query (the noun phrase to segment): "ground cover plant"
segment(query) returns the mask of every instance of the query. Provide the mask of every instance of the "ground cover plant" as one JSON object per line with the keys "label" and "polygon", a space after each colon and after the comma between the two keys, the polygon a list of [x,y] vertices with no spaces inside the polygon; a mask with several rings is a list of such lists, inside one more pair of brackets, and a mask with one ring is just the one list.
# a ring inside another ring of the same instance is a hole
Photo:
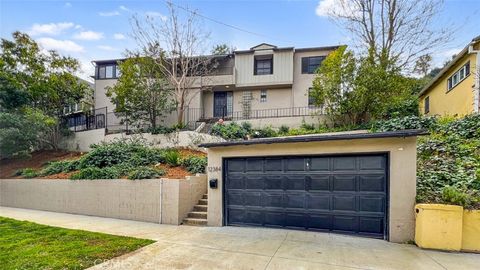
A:
{"label": "ground cover plant", "polygon": [[467,208],[480,209],[480,114],[473,114],[460,119],[449,118],[417,117],[408,117],[400,119],[394,119],[376,123],[373,126],[372,131],[387,131],[416,128],[429,130],[430,135],[419,137],[417,148],[417,203],[440,203],[461,205]]}
{"label": "ground cover plant", "polygon": [[2,269],[84,269],[104,261],[133,251],[154,242],[150,240],[104,234],[79,230],[74,230],[48,226],[25,221],[20,221],[8,218],[0,217],[0,267]]}

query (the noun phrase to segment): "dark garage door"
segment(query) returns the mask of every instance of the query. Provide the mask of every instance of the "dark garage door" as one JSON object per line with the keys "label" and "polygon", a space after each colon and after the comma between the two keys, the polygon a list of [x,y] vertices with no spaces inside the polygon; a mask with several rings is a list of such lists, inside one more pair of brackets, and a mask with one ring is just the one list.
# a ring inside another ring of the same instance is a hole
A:
{"label": "dark garage door", "polygon": [[318,230],[358,234],[381,238],[385,236],[387,200],[387,160],[386,155],[349,156],[262,157],[225,159],[225,215],[227,225],[263,226],[270,227],[280,227],[307,230]]}

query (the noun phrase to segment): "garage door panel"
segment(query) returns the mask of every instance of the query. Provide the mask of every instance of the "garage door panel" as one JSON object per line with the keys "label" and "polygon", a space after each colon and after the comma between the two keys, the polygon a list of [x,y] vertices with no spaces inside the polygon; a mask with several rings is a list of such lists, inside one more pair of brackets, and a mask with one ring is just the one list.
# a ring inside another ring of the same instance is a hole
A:
{"label": "garage door panel", "polygon": [[284,161],[280,158],[266,158],[265,161],[265,171],[272,172],[284,171],[283,170],[283,165],[282,161]]}
{"label": "garage door panel", "polygon": [[247,206],[262,206],[262,197],[263,197],[261,192],[245,192],[243,195],[244,205]]}
{"label": "garage door panel", "polygon": [[356,161],[357,161],[356,157],[334,157],[333,160],[333,170],[336,171],[346,171],[355,170],[356,168]]}
{"label": "garage door panel", "polygon": [[356,182],[357,176],[355,175],[334,175],[332,180],[333,184],[333,191],[355,191],[357,190],[357,186]]}
{"label": "garage door panel", "polygon": [[319,210],[331,210],[331,197],[328,193],[324,195],[312,195],[308,196],[307,207],[308,209]]}
{"label": "garage door panel", "polygon": [[263,157],[230,159],[226,159],[225,186],[226,224],[257,226],[279,227],[312,230],[318,230],[367,235],[375,237],[383,237],[385,233],[387,202],[387,160],[385,155],[348,155],[350,156],[288,157]]}
{"label": "garage door panel", "polygon": [[384,208],[385,202],[385,198],[382,196],[361,196],[360,195],[359,200],[360,205],[359,210],[364,212],[383,213],[385,210],[385,206]]}
{"label": "garage door panel", "polygon": [[305,159],[306,158],[288,158],[285,160],[286,166],[286,171],[305,171],[306,164]]}
{"label": "garage door panel", "polygon": [[226,183],[227,190],[228,189],[243,189],[244,187],[244,178],[243,174],[230,174]]}
{"label": "garage door panel", "polygon": [[330,163],[330,158],[326,157],[313,157],[311,158],[310,167],[310,171],[329,171]]}
{"label": "garage door panel", "polygon": [[379,234],[383,234],[384,226],[384,218],[364,217],[359,217],[359,231],[360,233]]}
{"label": "garage door panel", "polygon": [[285,178],[281,175],[268,175],[264,177],[264,188],[267,190],[283,190],[283,178]]}
{"label": "garage door panel", "polygon": [[304,209],[305,207],[305,195],[302,193],[298,194],[292,193],[286,193],[284,196],[284,206],[287,208],[295,208]]}
{"label": "garage door panel", "polygon": [[329,186],[330,180],[330,176],[328,175],[312,175],[307,178],[308,183],[309,182],[308,186],[308,190],[313,191],[329,191],[330,189],[330,184]]}
{"label": "garage door panel", "polygon": [[383,174],[379,174],[381,175],[360,175],[359,178],[359,190],[361,191],[374,192],[385,192],[386,188],[386,184],[385,186],[386,181],[385,177],[387,177]]}
{"label": "garage door panel", "polygon": [[243,159],[233,159],[227,161],[227,168],[228,172],[244,172],[245,170],[245,160]]}
{"label": "garage door panel", "polygon": [[264,185],[264,177],[260,175],[249,175],[247,174],[244,178],[244,185],[245,189],[253,189],[262,190]]}
{"label": "garage door panel", "polygon": [[305,182],[305,176],[303,175],[285,175],[283,179],[283,189],[286,190],[299,190],[303,191],[306,189]]}
{"label": "garage door panel", "polygon": [[331,210],[338,211],[356,211],[356,196],[352,195],[343,195],[339,196],[333,196],[333,209]]}
{"label": "garage door panel", "polygon": [[332,229],[335,230],[340,231],[344,231],[357,232],[358,226],[358,217],[354,216],[334,216],[333,219]]}

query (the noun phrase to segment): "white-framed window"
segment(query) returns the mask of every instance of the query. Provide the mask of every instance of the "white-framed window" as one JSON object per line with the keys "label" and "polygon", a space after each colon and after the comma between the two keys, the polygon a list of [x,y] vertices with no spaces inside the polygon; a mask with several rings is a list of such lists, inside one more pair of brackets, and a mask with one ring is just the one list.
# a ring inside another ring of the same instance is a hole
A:
{"label": "white-framed window", "polygon": [[468,62],[463,66],[451,76],[448,78],[447,83],[447,92],[451,90],[457,85],[465,79],[470,73],[470,62]]}
{"label": "white-framed window", "polygon": [[267,102],[267,90],[261,90],[260,95],[260,102]]}

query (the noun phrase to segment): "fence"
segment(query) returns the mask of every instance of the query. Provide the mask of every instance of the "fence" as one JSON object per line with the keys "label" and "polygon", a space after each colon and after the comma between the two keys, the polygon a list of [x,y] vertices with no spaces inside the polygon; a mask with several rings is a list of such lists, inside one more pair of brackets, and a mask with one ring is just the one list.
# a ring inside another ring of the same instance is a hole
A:
{"label": "fence", "polygon": [[[255,119],[304,116],[319,115],[324,114],[324,109],[319,107],[297,107],[251,110],[228,112],[227,107],[223,106],[215,108],[215,112],[221,112],[211,117],[205,116],[205,110],[201,108],[185,108],[183,115],[183,122],[186,125],[185,130],[193,130],[197,128],[201,122],[213,122],[221,118],[221,119],[233,121]],[[133,125],[126,121],[129,115],[120,115],[114,112],[107,112],[107,108],[101,108],[86,112],[80,112],[75,114],[67,115],[66,120],[70,129],[75,132],[102,128],[106,129],[108,133],[127,132],[134,130],[150,128],[150,125],[146,122]],[[160,125],[169,127],[175,125],[178,121],[178,111],[175,111],[163,117],[158,118]]]}

